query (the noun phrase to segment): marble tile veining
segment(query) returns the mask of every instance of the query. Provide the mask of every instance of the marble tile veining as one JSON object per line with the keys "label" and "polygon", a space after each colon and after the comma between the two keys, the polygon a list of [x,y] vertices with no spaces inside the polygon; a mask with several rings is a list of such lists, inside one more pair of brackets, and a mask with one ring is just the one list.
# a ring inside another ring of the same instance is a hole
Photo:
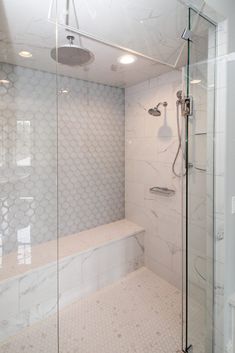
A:
{"label": "marble tile veining", "polygon": [[[60,238],[59,249],[60,260],[57,267],[56,258],[50,256],[51,243],[37,246],[33,254],[36,258],[37,267],[30,266],[27,272],[8,272],[9,277],[4,280],[0,281],[0,341],[19,332],[23,328],[46,318],[56,311],[58,290],[61,308],[102,288],[113,283],[129,273],[136,270],[144,265],[144,229],[126,219],[85,231],[79,234]],[[41,257],[41,252],[48,253],[47,262],[44,262],[45,256]],[[58,243],[54,243],[55,249]],[[59,283],[57,280],[59,274]]]}
{"label": "marble tile veining", "polygon": [[116,241],[126,237],[134,235],[144,231],[144,229],[136,224],[124,219],[119,221],[114,222],[100,226],[68,236],[59,238],[59,242],[57,244],[57,239],[46,242],[32,247],[31,258],[31,264],[21,264],[19,265],[16,251],[4,256],[4,260],[2,266],[0,269],[0,281],[5,280],[32,270],[41,266],[46,266],[50,263],[57,261],[57,247],[59,247],[59,255],[60,259],[79,253],[90,250],[97,247],[102,246],[112,241]]}
{"label": "marble tile veining", "polygon": [[[125,178],[126,200],[126,218],[143,226],[146,232],[145,237],[145,263],[147,267],[173,284],[180,287],[182,278],[181,271],[182,244],[181,213],[182,178],[176,178],[172,172],[172,164],[174,160],[178,145],[176,110],[176,91],[182,88],[182,79],[181,72],[173,71],[137,85],[129,87],[125,90],[126,99],[125,103],[126,153],[125,165],[126,171]],[[163,101],[168,101],[168,106],[159,118],[153,117],[148,114],[148,109]],[[167,197],[150,193],[149,189],[154,186],[166,187],[175,190],[175,195]],[[177,163],[177,170],[181,170],[182,160],[180,156]]]}

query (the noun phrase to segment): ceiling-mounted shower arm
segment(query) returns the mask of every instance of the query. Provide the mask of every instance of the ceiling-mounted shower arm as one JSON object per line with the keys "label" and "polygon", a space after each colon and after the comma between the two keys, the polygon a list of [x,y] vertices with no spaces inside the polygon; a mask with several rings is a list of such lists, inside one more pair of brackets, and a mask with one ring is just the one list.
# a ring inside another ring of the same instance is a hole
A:
{"label": "ceiling-mounted shower arm", "polygon": [[[70,30],[69,28],[71,28],[70,23],[70,15],[71,1],[72,1],[72,5],[74,16],[75,21],[76,25],[76,29],[79,30],[79,23],[76,9],[74,0],[70,0],[66,0],[65,11],[65,20],[64,22],[66,27]],[[50,5],[48,16],[48,20],[52,19],[52,10],[54,5],[54,1],[56,0],[52,0],[52,1]]]}
{"label": "ceiling-mounted shower arm", "polygon": [[[66,10],[65,19],[66,31],[71,32],[70,28],[69,30],[70,24],[70,1],[72,1],[72,4],[74,16],[77,30],[79,30],[79,23],[76,9],[74,0],[66,0]],[[78,33],[79,44],[82,48],[82,42],[81,37]],[[74,36],[69,36],[74,38],[73,39],[73,40],[75,39]],[[68,35],[67,38],[69,37]]]}
{"label": "ceiling-mounted shower arm", "polygon": [[69,36],[65,37],[69,40],[69,43],[71,46],[75,43],[73,43],[75,39],[75,37],[71,35],[67,35]]}
{"label": "ceiling-mounted shower arm", "polygon": [[66,0],[66,9],[65,18],[65,22],[66,26],[69,26],[69,16],[70,4],[70,0]]}
{"label": "ceiling-mounted shower arm", "polygon": [[[82,33],[80,33],[80,28],[78,18],[78,16],[74,0],[70,0],[66,0],[65,7],[65,12],[64,21],[60,22],[61,21],[58,21],[58,12],[56,4],[56,0],[51,0],[49,7],[48,16],[48,21],[57,25],[66,29],[64,30],[77,35],[79,40],[79,44],[82,48],[82,41],[81,37]],[[72,8],[75,21],[75,27],[72,26],[70,22],[70,17],[71,1],[72,1]],[[54,13],[53,15],[53,11],[54,9]]]}

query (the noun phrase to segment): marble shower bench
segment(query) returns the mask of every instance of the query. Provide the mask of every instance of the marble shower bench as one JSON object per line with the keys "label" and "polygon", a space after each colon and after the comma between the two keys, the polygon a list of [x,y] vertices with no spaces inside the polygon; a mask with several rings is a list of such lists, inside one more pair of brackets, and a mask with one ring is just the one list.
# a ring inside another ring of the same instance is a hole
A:
{"label": "marble shower bench", "polygon": [[144,229],[126,219],[104,225],[72,235],[59,238],[33,247],[23,257],[17,252],[6,255],[0,271],[0,341],[4,340],[24,328],[43,319],[56,312],[59,298],[59,307],[61,308],[80,298],[108,285],[144,265]]}

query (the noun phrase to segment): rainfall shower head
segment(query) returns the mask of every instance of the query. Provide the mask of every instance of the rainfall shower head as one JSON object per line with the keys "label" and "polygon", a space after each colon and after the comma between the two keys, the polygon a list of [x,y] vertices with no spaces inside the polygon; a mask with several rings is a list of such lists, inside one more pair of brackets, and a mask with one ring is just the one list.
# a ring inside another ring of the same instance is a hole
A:
{"label": "rainfall shower head", "polygon": [[83,66],[89,64],[94,60],[94,56],[92,52],[91,52],[87,49],[74,45],[73,42],[75,38],[74,37],[69,35],[67,38],[69,41],[69,43],[57,48],[53,48],[51,51],[51,57],[57,62],[65,65],[72,66]]}
{"label": "rainfall shower head", "polygon": [[165,107],[167,107],[168,103],[166,102],[162,102],[164,103],[159,103],[156,107],[152,108],[149,109],[148,112],[150,115],[157,117],[161,116],[161,111],[159,110],[159,106],[162,105]]}

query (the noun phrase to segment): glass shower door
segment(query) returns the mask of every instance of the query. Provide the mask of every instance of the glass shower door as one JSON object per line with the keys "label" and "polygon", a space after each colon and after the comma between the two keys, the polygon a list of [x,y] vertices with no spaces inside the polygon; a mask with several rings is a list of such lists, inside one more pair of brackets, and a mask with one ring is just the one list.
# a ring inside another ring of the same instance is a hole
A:
{"label": "glass shower door", "polygon": [[209,353],[213,352],[214,269],[213,263],[214,259],[214,243],[213,239],[214,215],[214,120],[215,84],[216,26],[190,8],[189,11],[189,23],[190,37],[188,41],[188,63],[186,71],[186,95],[192,97],[193,104],[192,113],[186,120],[186,164],[187,168],[186,183],[186,202],[185,257],[186,261],[185,302],[185,335],[184,350],[187,352],[191,350],[196,353]]}
{"label": "glass shower door", "polygon": [[58,301],[57,248],[57,87],[56,64],[50,58],[50,48],[56,46],[56,26],[47,20],[48,5],[43,7],[42,2],[3,0],[0,4],[0,30],[1,34],[0,47],[0,353],[37,353],[58,353],[58,329],[57,306]]}

